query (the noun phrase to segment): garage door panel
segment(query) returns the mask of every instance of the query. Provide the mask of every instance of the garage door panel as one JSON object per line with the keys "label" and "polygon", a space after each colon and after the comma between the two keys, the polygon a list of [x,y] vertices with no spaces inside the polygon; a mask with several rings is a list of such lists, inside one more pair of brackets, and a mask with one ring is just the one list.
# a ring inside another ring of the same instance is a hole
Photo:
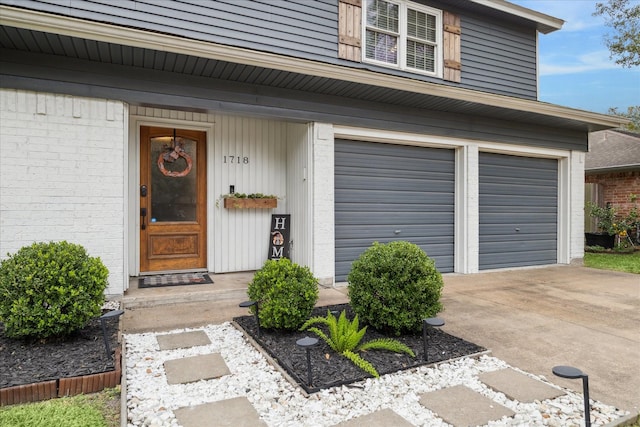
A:
{"label": "garage door panel", "polygon": [[355,259],[375,241],[386,243],[397,240],[406,240],[418,245],[436,260],[436,265],[444,272],[453,271],[454,197],[455,181],[455,156],[452,150],[353,141],[335,140],[335,213],[336,281],[343,281],[350,270],[351,262]]}
{"label": "garage door panel", "polygon": [[[414,240],[419,239],[423,239],[432,242],[451,242],[451,238],[453,233],[453,226],[449,224],[432,224],[428,225],[416,225],[412,226],[406,225],[399,229],[400,233],[396,234],[394,227],[380,226],[336,226],[336,238],[342,241],[348,239],[361,239],[368,242],[379,241],[382,239],[390,239],[395,240],[410,239]],[[430,236],[427,238],[423,237],[426,235]],[[340,247],[337,242],[336,247]]]}
{"label": "garage door panel", "polygon": [[479,263],[481,269],[503,268],[534,265],[552,264],[557,262],[558,180],[558,165],[556,159],[540,159],[489,153],[480,153],[479,217],[480,221]]}
{"label": "garage door panel", "polygon": [[450,191],[452,188],[450,179],[453,177],[436,177],[424,178],[429,180],[429,184],[425,186],[425,180],[403,178],[396,175],[388,177],[381,176],[371,177],[354,176],[337,182],[341,189],[366,189],[375,188],[381,190],[386,190],[404,192],[431,190],[431,192]]}

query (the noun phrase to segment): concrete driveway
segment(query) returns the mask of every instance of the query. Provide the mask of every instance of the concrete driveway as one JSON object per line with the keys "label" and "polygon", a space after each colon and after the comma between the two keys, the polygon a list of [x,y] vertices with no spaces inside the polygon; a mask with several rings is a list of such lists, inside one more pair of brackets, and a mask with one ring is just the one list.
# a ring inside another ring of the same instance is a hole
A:
{"label": "concrete driveway", "polygon": [[546,268],[517,270],[465,275],[449,274],[444,277],[445,285],[442,301],[446,310],[440,315],[447,321],[444,330],[492,350],[493,355],[522,370],[549,378],[552,382],[582,392],[581,380],[567,380],[553,376],[550,369],[557,365],[576,366],[589,376],[591,398],[629,411],[633,414],[640,413],[640,276],[576,266],[555,266]]}

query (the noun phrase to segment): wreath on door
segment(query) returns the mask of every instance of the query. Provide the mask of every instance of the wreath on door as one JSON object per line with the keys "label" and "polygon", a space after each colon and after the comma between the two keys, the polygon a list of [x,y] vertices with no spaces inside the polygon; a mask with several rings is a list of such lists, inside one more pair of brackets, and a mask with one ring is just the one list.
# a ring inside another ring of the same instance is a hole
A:
{"label": "wreath on door", "polygon": [[[184,150],[182,142],[176,141],[174,136],[172,147],[165,146],[165,151],[160,153],[157,162],[158,168],[163,175],[171,177],[183,177],[188,175],[192,168],[192,160],[190,155]],[[181,171],[170,171],[165,168],[165,162],[171,163],[175,162],[178,158],[183,158],[186,163],[186,167]]]}

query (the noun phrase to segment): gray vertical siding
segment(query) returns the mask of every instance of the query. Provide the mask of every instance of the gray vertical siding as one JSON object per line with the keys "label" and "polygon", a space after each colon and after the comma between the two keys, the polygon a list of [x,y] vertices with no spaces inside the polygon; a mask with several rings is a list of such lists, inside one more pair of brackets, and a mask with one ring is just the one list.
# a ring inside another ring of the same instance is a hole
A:
{"label": "gray vertical siding", "polygon": [[536,31],[531,27],[517,27],[494,18],[459,8],[466,4],[460,2],[448,3],[421,0],[418,2],[461,14],[462,37],[461,42],[462,80],[459,85],[435,78],[377,66],[338,59],[338,0],[221,0],[211,1],[189,0],[95,0],[91,1],[73,0],[66,1],[46,0],[0,0],[0,4],[12,5],[35,10],[171,34],[183,37],[354,67],[370,69],[379,72],[482,91],[536,100]]}
{"label": "gray vertical siding", "polygon": [[480,220],[479,265],[481,270],[499,268],[552,264],[557,263],[558,179],[558,164],[556,159],[529,158],[491,153],[480,153],[480,173],[479,216]]}
{"label": "gray vertical siding", "polygon": [[396,240],[407,240],[419,246],[436,262],[437,268],[442,272],[452,272],[454,267],[454,199],[455,163],[453,150],[353,141],[335,140],[335,236],[336,282],[344,281],[351,268],[351,263],[374,242],[386,243]]}

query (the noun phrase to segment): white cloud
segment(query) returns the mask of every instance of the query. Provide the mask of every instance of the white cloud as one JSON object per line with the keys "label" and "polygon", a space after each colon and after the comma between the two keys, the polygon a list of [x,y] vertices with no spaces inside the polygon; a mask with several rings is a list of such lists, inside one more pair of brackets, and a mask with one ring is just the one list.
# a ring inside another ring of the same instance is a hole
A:
{"label": "white cloud", "polygon": [[607,50],[599,50],[578,55],[574,57],[561,57],[554,55],[541,58],[540,71],[540,76],[548,75],[571,74],[621,68],[611,61]]}

